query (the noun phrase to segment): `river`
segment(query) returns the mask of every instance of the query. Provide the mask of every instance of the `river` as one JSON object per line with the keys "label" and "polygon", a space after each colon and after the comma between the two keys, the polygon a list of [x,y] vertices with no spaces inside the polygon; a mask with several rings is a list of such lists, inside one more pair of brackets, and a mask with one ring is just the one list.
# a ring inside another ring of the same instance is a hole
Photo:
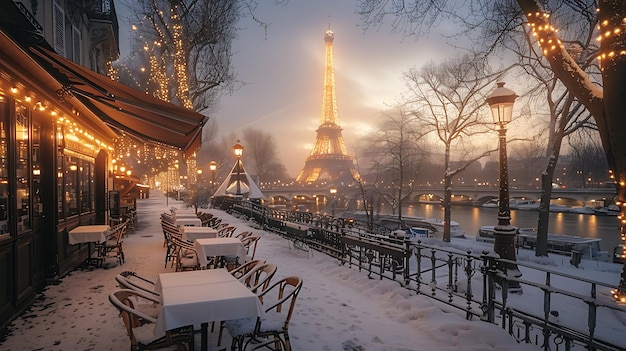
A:
{"label": "river", "polygon": [[[549,233],[564,234],[598,238],[602,239],[600,246],[602,250],[612,253],[613,248],[622,243],[620,238],[619,221],[616,216],[599,216],[586,214],[562,213],[550,212]],[[451,215],[452,220],[458,222],[468,235],[475,236],[481,225],[497,225],[497,208],[489,208],[466,206],[452,206]],[[403,215],[443,219],[444,213],[442,206],[428,204],[417,204],[403,208]],[[511,224],[518,227],[537,227],[538,219],[538,211],[511,210]]]}

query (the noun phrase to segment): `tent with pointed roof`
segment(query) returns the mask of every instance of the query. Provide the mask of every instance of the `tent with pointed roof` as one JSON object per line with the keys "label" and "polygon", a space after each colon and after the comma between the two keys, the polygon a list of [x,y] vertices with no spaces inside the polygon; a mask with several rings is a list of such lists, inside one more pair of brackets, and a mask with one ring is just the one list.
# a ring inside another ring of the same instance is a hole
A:
{"label": "tent with pointed roof", "polygon": [[263,199],[264,196],[250,175],[246,172],[240,159],[238,159],[231,171],[229,175],[216,191],[213,196],[216,197],[235,197],[238,193],[245,198],[252,199]]}

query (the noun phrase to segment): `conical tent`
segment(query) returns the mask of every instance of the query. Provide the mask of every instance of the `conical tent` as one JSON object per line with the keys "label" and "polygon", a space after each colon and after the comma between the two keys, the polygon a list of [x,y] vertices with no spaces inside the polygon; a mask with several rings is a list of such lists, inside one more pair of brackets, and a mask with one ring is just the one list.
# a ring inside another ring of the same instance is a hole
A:
{"label": "conical tent", "polygon": [[229,175],[216,191],[213,196],[216,197],[229,197],[236,196],[238,193],[245,198],[252,199],[263,199],[264,196],[250,175],[245,170],[241,161],[238,159],[231,171]]}

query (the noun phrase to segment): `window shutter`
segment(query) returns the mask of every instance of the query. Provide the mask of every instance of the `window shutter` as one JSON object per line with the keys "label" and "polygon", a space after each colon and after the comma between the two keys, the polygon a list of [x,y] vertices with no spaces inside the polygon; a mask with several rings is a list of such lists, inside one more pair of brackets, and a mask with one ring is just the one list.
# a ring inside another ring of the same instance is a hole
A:
{"label": "window shutter", "polygon": [[56,52],[60,55],[66,57],[65,42],[65,23],[64,12],[62,8],[57,4],[59,3],[54,2],[53,7],[53,46]]}
{"label": "window shutter", "polygon": [[73,27],[72,38],[72,45],[73,51],[72,60],[76,63],[81,64],[81,32],[75,27]]}

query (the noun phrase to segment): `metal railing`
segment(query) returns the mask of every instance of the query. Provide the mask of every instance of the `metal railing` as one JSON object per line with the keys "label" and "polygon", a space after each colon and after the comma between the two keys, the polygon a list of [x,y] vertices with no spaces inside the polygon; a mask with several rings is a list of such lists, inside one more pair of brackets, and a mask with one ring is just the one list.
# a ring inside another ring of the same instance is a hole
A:
{"label": "metal railing", "polygon": [[[626,335],[623,324],[626,319],[626,306],[615,303],[610,292],[619,287],[566,274],[535,264],[517,261],[512,262],[498,258],[495,254],[486,251],[474,252],[428,244],[429,238],[422,241],[404,241],[382,234],[371,234],[355,228],[347,228],[340,219],[309,213],[270,209],[255,203],[243,201],[235,201],[226,208],[232,213],[252,218],[266,230],[280,234],[300,246],[317,250],[336,258],[344,265],[368,272],[369,276],[396,281],[405,288],[463,311],[467,319],[475,318],[501,326],[520,343],[530,343],[540,346],[545,350],[602,350],[611,351],[624,350],[626,346]],[[540,304],[528,306],[522,296],[509,292],[509,284],[520,285],[524,294],[532,294]],[[498,267],[507,267],[506,263],[514,263],[524,271],[524,276],[514,277]],[[581,319],[582,310],[586,317]]]}

